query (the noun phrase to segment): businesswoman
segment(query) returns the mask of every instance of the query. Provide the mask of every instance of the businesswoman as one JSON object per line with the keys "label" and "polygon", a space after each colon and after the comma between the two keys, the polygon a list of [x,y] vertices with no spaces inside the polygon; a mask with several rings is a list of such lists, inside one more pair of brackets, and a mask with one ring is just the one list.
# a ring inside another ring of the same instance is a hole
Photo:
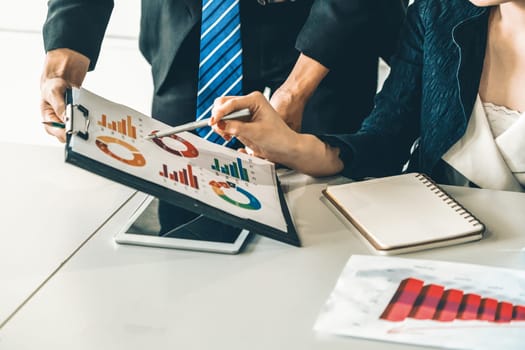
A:
{"label": "businesswoman", "polygon": [[256,93],[244,97],[232,98],[228,97],[216,101],[212,122],[217,122],[226,112],[245,107],[251,108],[254,116],[252,122],[244,123],[236,121],[219,122],[213,127],[225,136],[236,135],[258,155],[311,175],[320,176],[340,173],[353,178],[386,176],[401,173],[408,161],[408,170],[425,172],[441,183],[468,185],[501,190],[525,191],[525,0],[417,0],[409,9],[399,49],[392,61],[391,72],[381,92],[376,96],[375,107],[358,132],[352,134],[324,135],[299,134],[288,128],[264,99]]}

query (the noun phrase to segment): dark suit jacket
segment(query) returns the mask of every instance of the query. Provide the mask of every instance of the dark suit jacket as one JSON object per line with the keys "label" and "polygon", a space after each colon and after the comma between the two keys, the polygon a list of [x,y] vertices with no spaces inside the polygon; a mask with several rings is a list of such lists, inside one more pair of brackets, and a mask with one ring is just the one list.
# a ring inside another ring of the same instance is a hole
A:
{"label": "dark suit jacket", "polygon": [[[477,97],[484,62],[490,9],[486,7],[477,7],[467,0],[429,0],[416,2],[409,9],[399,50],[393,57],[390,75],[376,99],[376,107],[356,134],[332,136],[320,136],[326,141],[341,148],[345,165],[344,174],[355,178],[387,176],[400,173],[404,164],[410,159],[409,171],[420,171],[430,175],[439,182],[447,181],[442,176],[443,164],[441,158],[465,133]],[[416,152],[411,154],[411,147],[417,139],[419,145]]]}
{"label": "dark suit jacket", "polygon": [[[377,82],[377,60],[379,56],[389,57],[395,47],[400,25],[404,17],[404,0],[306,0],[262,6],[258,5],[256,0],[241,0],[241,19],[242,25],[245,90],[260,88],[257,82],[276,88],[285,79],[300,51],[330,68],[331,72],[323,82],[307,107],[303,124],[305,131],[353,131],[358,127],[362,119],[371,110]],[[157,118],[169,123],[177,123],[190,120],[194,115],[198,61],[198,38],[201,11],[200,0],[143,0],[140,37],[140,48],[147,61],[151,64],[155,90],[152,114]],[[92,70],[96,65],[101,43],[113,6],[113,0],[50,0],[48,15],[44,27],[44,43],[47,51],[57,48],[69,48],[90,57]],[[341,111],[353,110],[352,117],[341,118]]]}

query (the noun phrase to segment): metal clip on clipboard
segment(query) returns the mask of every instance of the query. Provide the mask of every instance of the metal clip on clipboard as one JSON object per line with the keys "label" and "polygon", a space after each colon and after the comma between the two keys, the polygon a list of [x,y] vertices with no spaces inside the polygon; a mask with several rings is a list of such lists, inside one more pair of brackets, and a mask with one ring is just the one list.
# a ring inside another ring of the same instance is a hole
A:
{"label": "metal clip on clipboard", "polygon": [[[73,104],[71,95],[70,90],[68,90],[66,99],[67,103],[66,109],[67,121],[67,130],[69,135],[76,135],[84,140],[88,140],[89,136],[89,132],[88,131],[90,123],[89,114],[89,110],[85,107],[79,104]],[[77,128],[77,126],[75,122],[74,113],[75,110],[79,111],[82,115],[84,120],[82,126]]]}

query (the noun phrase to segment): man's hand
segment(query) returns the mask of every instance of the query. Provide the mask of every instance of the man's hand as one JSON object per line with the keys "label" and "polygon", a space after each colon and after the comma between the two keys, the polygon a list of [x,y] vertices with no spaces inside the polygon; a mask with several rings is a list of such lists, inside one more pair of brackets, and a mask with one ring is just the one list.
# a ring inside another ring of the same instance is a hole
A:
{"label": "man's hand", "polygon": [[283,84],[280,88],[275,91],[270,99],[270,103],[285,122],[290,128],[298,132],[301,130],[302,118],[306,100],[300,98],[291,91]]}
{"label": "man's hand", "polygon": [[289,127],[296,131],[300,131],[302,122],[304,108],[309,99],[319,84],[324,78],[328,74],[329,70],[317,61],[301,53],[292,71],[285,82],[276,90],[271,98],[270,102]]}
{"label": "man's hand", "polygon": [[[70,87],[80,87],[81,84],[88,70],[90,60],[85,56],[72,50],[66,49],[57,49],[48,52],[45,59],[44,68],[41,78],[40,86],[41,92],[41,103],[40,105],[43,121],[65,122],[65,100],[64,98],[65,90]],[[62,142],[66,141],[65,131],[66,130],[46,125],[45,128],[48,133],[56,137]]]}

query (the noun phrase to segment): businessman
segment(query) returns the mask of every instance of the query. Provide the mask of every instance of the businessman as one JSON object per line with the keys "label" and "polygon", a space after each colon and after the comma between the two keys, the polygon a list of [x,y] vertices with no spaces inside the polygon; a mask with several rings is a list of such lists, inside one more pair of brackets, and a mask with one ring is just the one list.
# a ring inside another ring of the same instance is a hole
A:
{"label": "businessman", "polygon": [[[400,25],[404,18],[405,0],[242,0],[231,2],[239,8],[242,55],[242,89],[239,94],[270,87],[274,93],[270,102],[292,128],[305,132],[327,133],[355,131],[372,108],[377,82],[377,67],[378,57],[388,58],[395,48]],[[139,42],[141,52],[151,65],[154,84],[152,114],[155,118],[172,125],[192,121],[198,113],[199,67],[202,56],[200,50],[204,20],[211,16],[221,17],[222,13],[203,15],[223,0],[143,0],[142,4],[141,27]],[[105,30],[113,8],[113,0],[50,0],[43,32],[46,56],[41,82],[42,99],[41,108],[44,121],[62,121],[64,110],[63,92],[69,86],[80,86],[88,70],[95,68]],[[173,216],[173,209],[163,203],[159,212],[163,231],[184,222],[194,215],[180,212]],[[48,132],[64,142],[65,136],[62,130],[46,126]]]}

